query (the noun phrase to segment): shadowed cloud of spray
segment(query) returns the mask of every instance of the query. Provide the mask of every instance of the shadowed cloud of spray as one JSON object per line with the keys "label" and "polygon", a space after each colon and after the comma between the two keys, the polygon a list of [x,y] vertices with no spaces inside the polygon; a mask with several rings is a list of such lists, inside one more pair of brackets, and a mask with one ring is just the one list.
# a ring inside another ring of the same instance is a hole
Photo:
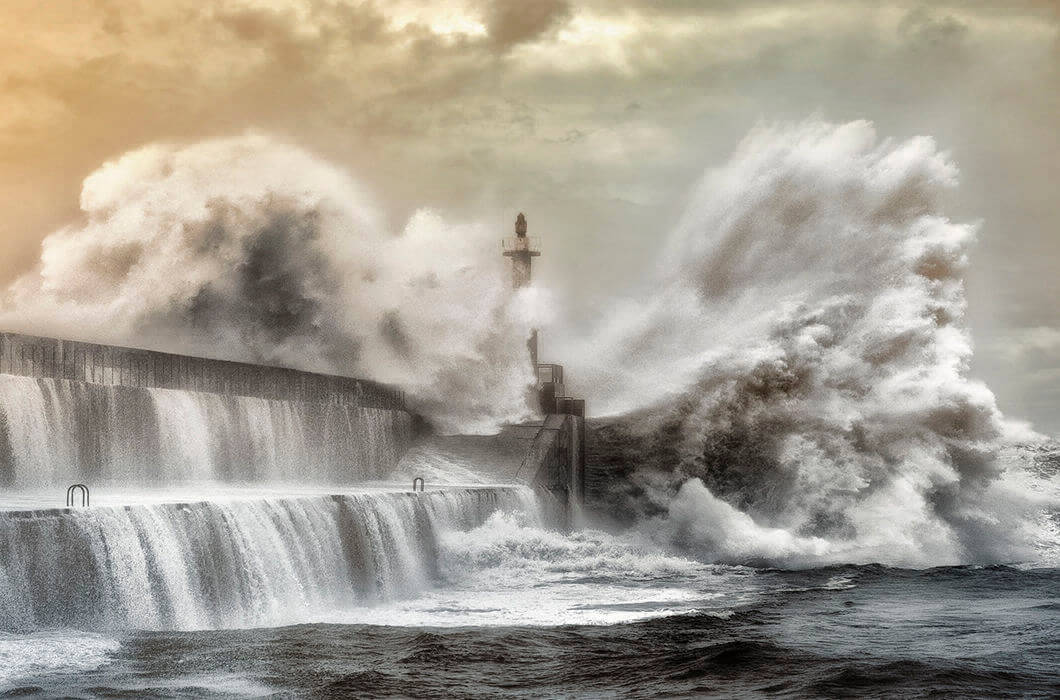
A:
{"label": "shadowed cloud of spray", "polygon": [[[869,123],[808,123],[753,130],[726,165],[705,174],[644,292],[635,300],[615,303],[594,333],[554,335],[554,351],[597,413],[615,416],[594,429],[594,451],[634,472],[618,492],[647,534],[708,560],[796,565],[843,561],[925,565],[1056,559],[1056,473],[1028,475],[1014,445],[1040,439],[1030,429],[1003,418],[988,387],[967,377],[971,355],[962,278],[976,227],[944,218],[940,201],[956,183],[957,169],[929,138],[881,143]],[[540,289],[513,291],[492,231],[473,225],[450,225],[428,211],[415,214],[400,233],[389,233],[369,198],[348,175],[299,149],[252,134],[183,147],[151,145],[105,165],[85,180],[81,203],[86,219],[45,239],[39,268],[9,288],[0,328],[371,377],[406,389],[412,404],[446,432],[484,432],[527,415],[527,386],[532,380],[525,341],[530,328],[542,325]]]}
{"label": "shadowed cloud of spray", "polygon": [[999,456],[1016,441],[1037,439],[1030,429],[1003,419],[987,386],[966,377],[972,349],[963,321],[965,302],[962,275],[976,227],[952,222],[939,213],[942,196],[956,184],[956,168],[929,138],[881,142],[868,122],[837,125],[811,121],[797,125],[754,129],[726,165],[705,175],[664,253],[651,296],[620,305],[589,348],[565,347],[572,376],[588,378],[584,386],[608,388],[588,399],[616,416],[597,427],[598,450],[611,463],[637,466],[623,493],[654,535],[711,560],[803,565],[825,561],[874,561],[913,565],[1032,560],[1057,547],[1041,530],[1046,511],[1057,507],[1056,479],[1029,490]]}
{"label": "shadowed cloud of spray", "polygon": [[431,212],[417,212],[398,235],[388,232],[370,199],[349,175],[301,150],[257,133],[187,146],[151,145],[106,164],[85,180],[81,200],[85,222],[53,233],[44,241],[39,268],[10,287],[0,322],[7,329],[362,376],[398,385],[409,393],[411,403],[444,431],[482,432],[527,415],[526,388],[532,380],[525,343],[537,303],[534,290],[514,294],[502,258],[496,254],[496,234],[476,225],[449,225]]}

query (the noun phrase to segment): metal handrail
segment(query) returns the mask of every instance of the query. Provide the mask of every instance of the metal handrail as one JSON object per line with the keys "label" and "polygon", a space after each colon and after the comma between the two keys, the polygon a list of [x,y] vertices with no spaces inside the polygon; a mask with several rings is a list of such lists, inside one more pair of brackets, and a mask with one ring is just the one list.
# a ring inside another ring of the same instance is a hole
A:
{"label": "metal handrail", "polygon": [[66,507],[72,508],[74,504],[74,492],[80,489],[82,497],[82,507],[88,507],[90,504],[90,494],[89,489],[86,485],[78,483],[68,487],[66,494]]}
{"label": "metal handrail", "polygon": [[417,481],[419,484],[419,491],[422,492],[424,491],[425,487],[424,479],[420,477],[417,477],[413,479],[412,489],[415,493],[417,490]]}

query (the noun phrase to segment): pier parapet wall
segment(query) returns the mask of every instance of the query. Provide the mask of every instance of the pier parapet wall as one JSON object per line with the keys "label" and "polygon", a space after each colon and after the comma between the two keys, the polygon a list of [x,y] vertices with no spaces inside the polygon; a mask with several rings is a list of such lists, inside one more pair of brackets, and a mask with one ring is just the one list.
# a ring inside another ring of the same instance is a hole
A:
{"label": "pier parapet wall", "polygon": [[244,363],[187,356],[147,350],[9,333],[0,333],[0,374],[67,380],[99,385],[172,389],[254,397],[265,399],[347,403],[365,407],[405,410],[404,393],[394,388],[367,380]]}
{"label": "pier parapet wall", "polygon": [[0,332],[0,486],[20,490],[51,488],[84,481],[94,485],[148,486],[207,481],[234,482],[346,483],[388,477],[412,441],[413,419],[399,390],[366,380],[151,351]]}

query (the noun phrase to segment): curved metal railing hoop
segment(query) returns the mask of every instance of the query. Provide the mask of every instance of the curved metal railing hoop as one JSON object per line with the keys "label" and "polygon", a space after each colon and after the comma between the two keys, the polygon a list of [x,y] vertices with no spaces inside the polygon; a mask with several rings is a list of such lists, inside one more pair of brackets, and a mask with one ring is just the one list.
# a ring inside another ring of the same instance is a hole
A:
{"label": "curved metal railing hoop", "polygon": [[425,486],[424,479],[420,477],[417,477],[413,479],[412,489],[415,493],[417,490],[417,482],[419,485],[419,491],[423,493]]}
{"label": "curved metal railing hoop", "polygon": [[90,495],[89,488],[84,484],[77,483],[68,487],[66,494],[66,507],[71,508],[74,504],[74,495],[76,491],[80,491],[82,499],[82,507],[86,507],[90,505]]}

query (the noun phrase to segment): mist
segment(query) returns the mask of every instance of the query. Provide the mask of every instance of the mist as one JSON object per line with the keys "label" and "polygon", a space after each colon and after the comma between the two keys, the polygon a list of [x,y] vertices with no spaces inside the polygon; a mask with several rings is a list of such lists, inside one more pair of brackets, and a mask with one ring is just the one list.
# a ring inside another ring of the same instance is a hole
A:
{"label": "mist", "polygon": [[397,385],[409,393],[411,405],[443,432],[490,432],[501,423],[530,416],[527,387],[533,382],[525,341],[542,307],[541,296],[532,289],[515,295],[493,232],[474,224],[451,224],[428,210],[417,211],[399,230],[390,231],[371,198],[351,175],[301,149],[257,132],[242,136],[187,145],[150,144],[103,165],[84,181],[80,201],[84,221],[57,230],[43,241],[39,265],[8,288],[0,324],[11,330],[366,377]]}
{"label": "mist", "polygon": [[946,194],[958,186],[958,167],[928,136],[899,141],[880,139],[870,122],[833,123],[812,119],[796,124],[762,125],[752,130],[724,165],[706,170],[656,266],[646,294],[615,303],[594,332],[561,348],[571,376],[579,377],[602,423],[596,436],[617,461],[636,466],[626,506],[638,511],[652,534],[713,561],[795,564],[825,561],[885,562],[906,565],[1034,559],[1048,523],[1042,509],[1058,504],[1055,479],[1038,489],[1025,488],[1020,466],[1010,475],[1001,454],[1019,444],[1044,440],[1027,425],[1003,416],[989,387],[969,377],[972,347],[965,319],[964,277],[977,224],[949,220],[942,209]]}
{"label": "mist", "polygon": [[[930,137],[885,140],[868,121],[836,123],[815,119],[754,127],[724,164],[706,169],[664,241],[659,253],[595,321],[558,332],[555,310],[566,303],[540,284],[515,292],[493,228],[481,223],[454,223],[423,209],[394,231],[354,174],[262,132],[186,145],[151,144],[105,164],[84,181],[80,203],[84,219],[46,237],[38,267],[9,288],[0,323],[15,330],[366,377],[396,385],[440,433],[487,433],[532,416],[527,335],[536,326],[604,426],[597,436],[635,472],[620,506],[635,513],[650,536],[711,561],[798,563],[823,561],[988,562],[1035,558],[1043,509],[1057,503],[1056,484],[1026,489],[1001,457],[1014,446],[1045,440],[1028,425],[1003,415],[990,388],[970,376],[972,353],[964,280],[979,224],[948,219],[943,205],[959,184],[957,164]],[[585,268],[585,279],[608,275],[606,268]]]}

